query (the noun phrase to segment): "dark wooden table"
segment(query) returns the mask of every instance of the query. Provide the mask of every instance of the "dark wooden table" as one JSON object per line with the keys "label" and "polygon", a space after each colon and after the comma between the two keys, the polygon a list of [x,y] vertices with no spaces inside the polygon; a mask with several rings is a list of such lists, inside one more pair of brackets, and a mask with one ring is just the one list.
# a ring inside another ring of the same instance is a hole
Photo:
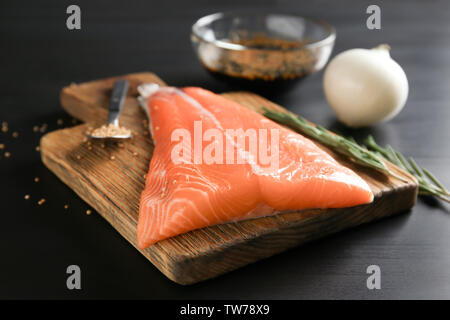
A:
{"label": "dark wooden table", "polygon": [[[6,147],[0,154],[1,197],[0,250],[0,298],[144,298],[355,299],[450,298],[450,206],[434,201],[420,199],[411,212],[335,235],[246,267],[213,280],[187,287],[177,285],[168,280],[97,214],[86,215],[87,205],[44,167],[35,149],[42,134],[33,132],[33,126],[48,124],[48,130],[58,129],[57,119],[63,119],[66,126],[72,123],[60,108],[58,98],[60,89],[69,83],[139,71],[153,71],[171,85],[197,85],[220,92],[234,89],[209,76],[200,66],[191,48],[189,37],[191,24],[201,15],[224,10],[251,9],[254,4],[245,0],[201,1],[106,1],[77,1],[82,11],[82,30],[70,31],[65,27],[67,1],[10,1],[0,5],[0,58],[1,62],[0,119],[9,123],[9,133],[0,133],[0,141]],[[259,9],[281,12],[294,12],[324,18],[336,27],[338,35],[334,54],[348,48],[359,47],[369,48],[385,42],[392,46],[392,55],[404,68],[409,79],[410,93],[406,108],[394,120],[371,129],[349,131],[337,123],[323,96],[321,72],[309,78],[291,91],[270,98],[313,121],[361,139],[371,132],[381,144],[389,143],[407,155],[412,155],[423,165],[439,175],[445,184],[450,185],[450,23],[450,1],[382,1],[382,30],[371,31],[366,28],[366,8],[372,1],[280,1],[259,1]],[[69,291],[66,287],[66,267],[72,264],[80,265],[82,272],[82,291]],[[373,263],[381,268],[381,290],[368,290],[366,268]],[[36,205],[41,197],[48,201],[41,206]],[[11,153],[11,158],[4,158],[5,149]],[[20,137],[12,138],[12,131],[18,131]],[[30,194],[31,200],[24,200],[24,194]]]}

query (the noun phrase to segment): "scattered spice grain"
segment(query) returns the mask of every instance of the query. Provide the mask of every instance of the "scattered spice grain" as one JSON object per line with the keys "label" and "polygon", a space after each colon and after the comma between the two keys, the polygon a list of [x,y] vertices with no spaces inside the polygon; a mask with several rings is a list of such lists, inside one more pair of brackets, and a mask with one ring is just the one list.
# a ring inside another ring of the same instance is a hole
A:
{"label": "scattered spice grain", "polygon": [[40,132],[43,133],[47,130],[48,126],[45,122],[39,129]]}

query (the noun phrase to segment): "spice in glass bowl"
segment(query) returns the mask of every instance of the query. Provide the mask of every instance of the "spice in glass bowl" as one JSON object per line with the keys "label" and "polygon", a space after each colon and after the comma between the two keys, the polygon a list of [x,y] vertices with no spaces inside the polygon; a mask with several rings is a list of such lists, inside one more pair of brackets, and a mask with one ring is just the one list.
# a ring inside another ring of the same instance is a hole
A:
{"label": "spice in glass bowl", "polygon": [[196,21],[192,27],[191,40],[195,51],[202,65],[217,78],[225,80],[233,85],[237,85],[249,88],[256,91],[265,90],[289,88],[300,80],[324,67],[331,53],[336,36],[334,28],[322,20],[304,17],[293,14],[260,13],[252,12],[232,12],[224,13],[220,12],[203,17]]}
{"label": "spice in glass bowl", "polygon": [[316,57],[308,50],[301,50],[308,40],[298,41],[292,41],[279,38],[268,37],[265,35],[255,35],[248,38],[242,37],[242,31],[239,35],[235,35],[230,39],[231,43],[241,45],[252,49],[238,51],[234,50],[224,50],[217,62],[211,65],[204,65],[208,70],[214,73],[220,73],[227,76],[249,80],[261,80],[267,82],[279,80],[292,80],[299,79],[313,72],[316,61]]}

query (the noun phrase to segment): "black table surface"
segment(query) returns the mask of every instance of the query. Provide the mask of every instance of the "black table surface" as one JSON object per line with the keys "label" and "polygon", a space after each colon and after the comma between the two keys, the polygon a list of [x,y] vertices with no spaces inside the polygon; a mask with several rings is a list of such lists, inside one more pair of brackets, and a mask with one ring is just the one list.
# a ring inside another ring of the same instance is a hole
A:
{"label": "black table surface", "polygon": [[[422,198],[410,212],[334,235],[250,265],[212,280],[186,287],[171,282],[143,257],[98,214],[85,215],[88,206],[43,165],[35,149],[42,134],[33,132],[33,126],[48,124],[48,130],[58,129],[57,119],[63,119],[66,125],[72,125],[70,117],[64,114],[59,103],[59,90],[67,84],[134,72],[153,71],[169,84],[178,86],[196,85],[220,92],[236,89],[213,78],[200,67],[190,43],[190,26],[198,18],[211,12],[248,9],[298,13],[322,18],[336,27],[338,36],[333,55],[346,49],[357,47],[370,48],[382,43],[390,43],[392,57],[402,65],[409,79],[410,93],[405,109],[393,120],[370,129],[349,130],[340,125],[325,100],[322,87],[323,71],[315,74],[290,91],[269,98],[315,122],[361,139],[371,132],[381,144],[389,143],[407,155],[413,155],[418,162],[438,175],[446,185],[450,185],[450,105],[450,1],[377,1],[381,8],[382,30],[366,29],[366,9],[373,1],[247,1],[241,0],[205,1],[77,1],[82,13],[82,30],[70,32],[66,27],[66,8],[72,1],[10,1],[1,2],[0,8],[0,120],[8,122],[9,132],[0,134],[0,142],[6,145],[0,152],[1,193],[0,210],[0,298],[51,298],[74,299],[108,298],[217,299],[357,299],[450,298],[450,205]],[[82,290],[67,290],[66,285],[66,267],[73,264],[79,265],[82,272]],[[377,264],[381,269],[381,290],[367,290],[366,267]],[[41,206],[36,205],[41,197],[48,201]],[[18,138],[11,137],[14,130],[20,134]],[[71,205],[67,211],[63,207],[65,203]],[[5,159],[4,151],[12,153]],[[26,193],[31,199],[23,200]]]}

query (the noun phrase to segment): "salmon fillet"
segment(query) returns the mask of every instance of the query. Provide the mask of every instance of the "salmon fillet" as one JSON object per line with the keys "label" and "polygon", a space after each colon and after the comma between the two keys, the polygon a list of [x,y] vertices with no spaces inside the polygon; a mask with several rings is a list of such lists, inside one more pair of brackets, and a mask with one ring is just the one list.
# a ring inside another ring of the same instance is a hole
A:
{"label": "salmon fillet", "polygon": [[[138,225],[138,246],[143,249],[161,240],[193,230],[217,224],[260,217],[291,210],[299,210],[315,208],[337,208],[354,206],[368,203],[373,200],[373,195],[367,183],[351,170],[341,165],[312,141],[232,101],[201,88],[190,87],[181,89],[168,87],[152,90],[146,101],[146,110],[150,120],[150,128],[155,146],[140,203]],[[256,148],[251,139],[257,139]],[[203,139],[198,143],[199,137]]]}

